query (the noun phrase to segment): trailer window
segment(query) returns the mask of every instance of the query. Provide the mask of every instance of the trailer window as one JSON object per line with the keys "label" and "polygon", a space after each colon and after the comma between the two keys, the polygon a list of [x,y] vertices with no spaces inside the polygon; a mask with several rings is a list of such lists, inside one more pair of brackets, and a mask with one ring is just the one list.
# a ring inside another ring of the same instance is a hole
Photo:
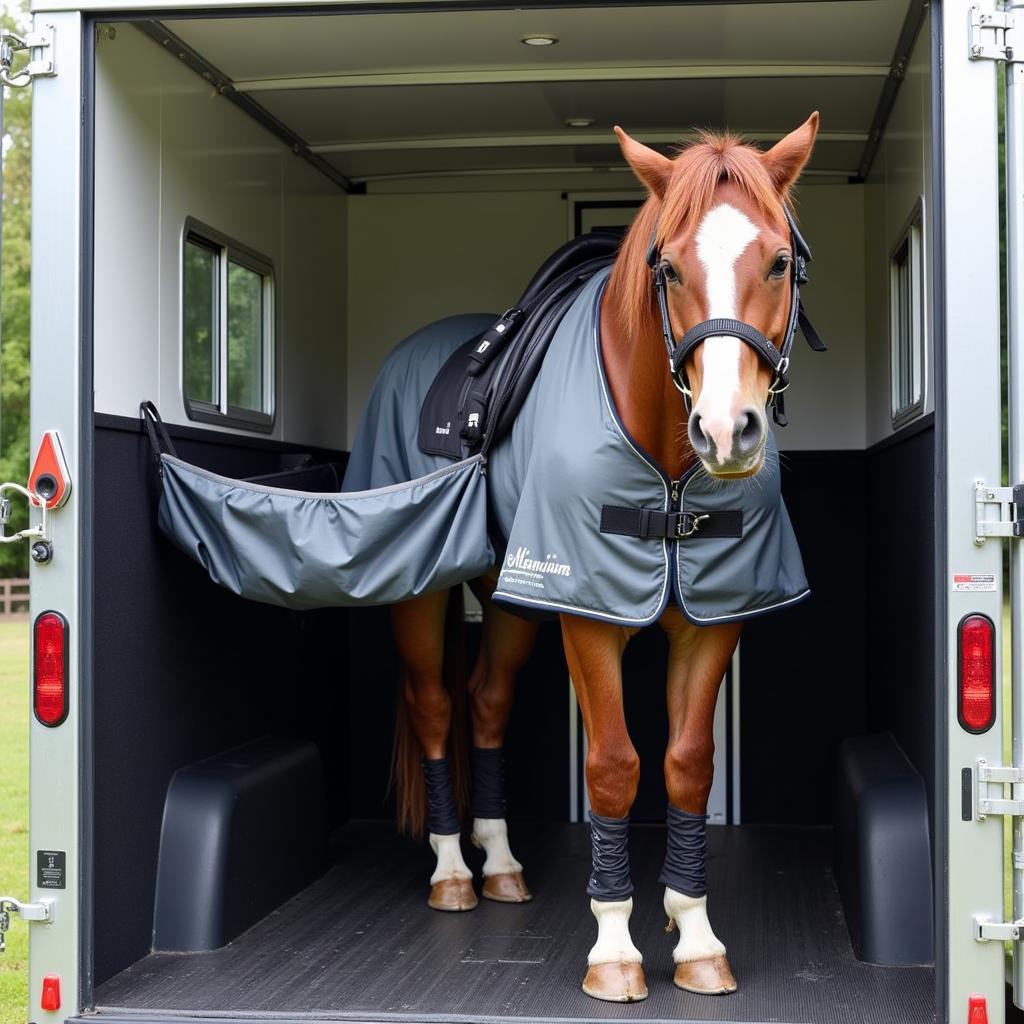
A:
{"label": "trailer window", "polygon": [[190,238],[185,245],[184,271],[183,338],[185,385],[185,393],[190,399],[213,407],[218,403],[217,360],[217,329],[216,316],[218,277],[217,268],[218,256],[216,251]]}
{"label": "trailer window", "polygon": [[182,379],[186,408],[190,419],[224,423],[258,429],[269,429],[273,419],[272,299],[273,273],[270,261],[212,229],[191,220],[186,225],[183,243],[182,304]]}
{"label": "trailer window", "polygon": [[893,426],[899,426],[920,414],[924,406],[924,309],[923,221],[921,201],[919,200],[892,254],[890,268],[890,339],[891,373],[890,377],[891,415]]}

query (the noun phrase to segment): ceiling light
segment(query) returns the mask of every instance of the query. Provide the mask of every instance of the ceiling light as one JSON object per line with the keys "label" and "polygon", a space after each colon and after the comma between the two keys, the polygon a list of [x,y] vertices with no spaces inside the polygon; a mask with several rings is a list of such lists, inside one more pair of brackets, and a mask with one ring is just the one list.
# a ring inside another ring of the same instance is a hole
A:
{"label": "ceiling light", "polygon": [[566,127],[575,128],[587,128],[593,125],[595,119],[590,117],[571,117],[565,120]]}
{"label": "ceiling light", "polygon": [[530,34],[521,39],[522,43],[529,46],[543,47],[557,44],[558,38],[549,34]]}

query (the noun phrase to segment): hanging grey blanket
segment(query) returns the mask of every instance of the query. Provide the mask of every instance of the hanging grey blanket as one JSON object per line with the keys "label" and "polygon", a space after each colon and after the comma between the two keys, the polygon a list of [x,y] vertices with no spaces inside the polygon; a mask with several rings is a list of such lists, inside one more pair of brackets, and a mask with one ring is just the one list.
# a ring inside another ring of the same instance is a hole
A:
{"label": "hanging grey blanket", "polygon": [[[597,312],[608,272],[598,273],[587,283],[558,326],[537,379],[509,434],[487,453],[454,462],[419,450],[419,407],[447,357],[495,321],[491,315],[454,317],[423,328],[392,351],[377,377],[349,461],[341,493],[313,494],[233,480],[198,469],[167,453],[161,455],[160,527],[174,543],[205,568],[212,580],[245,597],[295,608],[392,603],[477,577],[496,564],[501,565],[496,599],[527,615],[565,611],[631,626],[654,622],[673,597],[691,621],[704,624],[748,617],[796,602],[808,594],[798,547],[780,494],[777,450],[770,436],[764,469],[752,480],[714,481],[698,465],[674,485],[629,437],[615,413],[602,366]],[[660,538],[643,535],[654,515],[674,527]]]}
{"label": "hanging grey blanket", "polygon": [[[495,553],[488,536],[486,483],[479,455],[458,462],[419,456],[415,448],[415,415],[403,411],[415,377],[427,376],[427,385],[452,348],[481,332],[494,316],[464,316],[442,321],[418,332],[392,352],[375,386],[360,435],[372,440],[374,425],[384,437],[402,437],[404,416],[413,421],[413,445],[392,444],[388,454],[364,444],[352,455],[343,492],[317,493],[279,488],[220,476],[178,459],[154,408],[145,402],[142,413],[155,449],[159,450],[160,492],[158,524],[168,538],[206,570],[212,580],[242,597],[297,609],[391,603],[478,577],[494,564]],[[366,472],[366,486],[351,483],[362,464]]]}

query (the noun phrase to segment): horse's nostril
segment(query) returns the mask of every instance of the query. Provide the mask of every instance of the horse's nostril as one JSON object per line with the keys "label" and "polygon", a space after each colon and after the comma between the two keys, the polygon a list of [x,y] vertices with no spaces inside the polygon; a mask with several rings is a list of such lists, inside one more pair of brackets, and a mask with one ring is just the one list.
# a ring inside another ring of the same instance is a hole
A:
{"label": "horse's nostril", "polygon": [[688,423],[688,433],[691,445],[695,453],[700,457],[704,458],[709,457],[712,451],[712,443],[709,437],[704,432],[701,415],[695,411],[690,417]]}
{"label": "horse's nostril", "polygon": [[747,407],[735,418],[734,435],[734,444],[737,454],[744,456],[754,453],[762,443],[764,435],[765,426],[763,417],[758,410],[752,407]]}

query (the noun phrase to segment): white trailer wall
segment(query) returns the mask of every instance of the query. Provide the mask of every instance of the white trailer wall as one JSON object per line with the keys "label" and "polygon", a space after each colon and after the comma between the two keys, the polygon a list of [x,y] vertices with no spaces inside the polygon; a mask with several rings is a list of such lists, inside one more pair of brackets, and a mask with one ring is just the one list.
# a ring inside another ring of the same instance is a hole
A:
{"label": "white trailer wall", "polygon": [[[469,311],[502,311],[513,303],[539,264],[567,238],[567,211],[564,191],[506,191],[391,194],[349,196],[348,422],[350,444],[375,373],[388,351],[416,328],[444,316]],[[799,194],[798,215],[815,254],[805,298],[816,325],[829,347],[828,355],[812,353],[799,339],[793,353],[793,386],[786,399],[791,426],[777,432],[781,448],[792,450],[859,450],[865,447],[864,187],[858,185],[814,183],[811,178]]]}
{"label": "white trailer wall", "polygon": [[189,215],[271,258],[275,269],[277,406],[272,438],[336,448],[344,443],[346,416],[346,198],[335,185],[292,154],[265,130],[130,25],[120,24],[100,32],[96,60],[95,411],[137,418],[139,401],[152,398],[170,423],[188,423],[181,392],[180,290],[182,230]]}

